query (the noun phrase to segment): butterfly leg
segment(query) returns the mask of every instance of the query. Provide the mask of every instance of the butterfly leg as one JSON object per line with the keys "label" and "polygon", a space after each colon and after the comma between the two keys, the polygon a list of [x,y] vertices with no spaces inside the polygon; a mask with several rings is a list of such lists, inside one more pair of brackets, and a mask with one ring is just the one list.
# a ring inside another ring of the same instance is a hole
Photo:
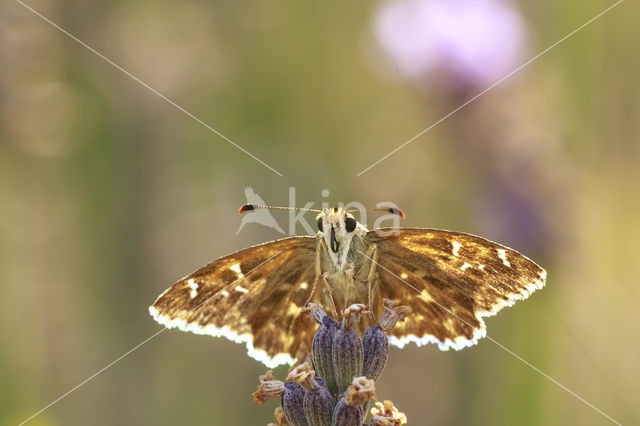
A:
{"label": "butterfly leg", "polygon": [[359,303],[357,291],[354,280],[355,274],[355,266],[351,263],[347,263],[344,268],[342,279],[345,285],[345,289],[344,291],[345,295],[344,300],[344,307],[347,307],[354,303]]}
{"label": "butterfly leg", "polygon": [[304,305],[306,307],[310,303],[314,296],[316,290],[319,277],[322,275],[321,268],[321,252],[323,248],[322,241],[321,239],[318,239],[316,246],[315,267],[315,275],[310,294],[307,300]]}
{"label": "butterfly leg", "polygon": [[322,273],[322,250],[326,250],[323,239],[318,239],[316,247],[315,272],[315,276],[310,294],[304,306],[307,306],[314,296],[316,291],[319,279],[322,278],[323,283],[329,297],[324,297],[324,300],[329,300],[333,312],[331,312],[334,318],[338,318],[337,314],[337,310],[331,286],[328,281],[326,275],[328,273]]}
{"label": "butterfly leg", "polygon": [[323,281],[325,285],[325,288],[327,292],[329,297],[327,299],[331,302],[331,306],[333,318],[337,319],[339,318],[338,314],[338,310],[336,306],[331,286],[327,280],[326,275],[326,273],[323,273],[322,276]]}
{"label": "butterfly leg", "polygon": [[369,246],[365,255],[369,259],[371,263],[367,277],[368,297],[369,315],[374,324],[378,322],[375,316],[375,311],[373,305],[373,299],[375,291],[375,287],[374,287],[377,283],[377,277],[376,268],[378,260],[378,246],[374,243]]}

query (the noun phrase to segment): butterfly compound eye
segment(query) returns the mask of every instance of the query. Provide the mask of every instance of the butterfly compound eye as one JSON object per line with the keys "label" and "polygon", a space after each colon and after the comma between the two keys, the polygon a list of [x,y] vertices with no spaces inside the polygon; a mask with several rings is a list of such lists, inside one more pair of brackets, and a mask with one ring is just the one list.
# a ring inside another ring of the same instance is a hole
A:
{"label": "butterfly compound eye", "polygon": [[320,232],[323,232],[323,227],[322,218],[319,218],[317,222],[317,226]]}
{"label": "butterfly compound eye", "polygon": [[351,217],[346,217],[345,222],[345,227],[347,232],[352,232],[355,230],[357,222],[356,222],[355,218]]}

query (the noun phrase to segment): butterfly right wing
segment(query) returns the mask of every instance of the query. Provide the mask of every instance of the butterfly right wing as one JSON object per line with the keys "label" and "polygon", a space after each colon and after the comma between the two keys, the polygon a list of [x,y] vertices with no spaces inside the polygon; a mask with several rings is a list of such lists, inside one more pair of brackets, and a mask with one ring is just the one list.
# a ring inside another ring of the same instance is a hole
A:
{"label": "butterfly right wing", "polygon": [[483,238],[469,234],[442,230],[406,228],[370,231],[368,237],[378,248],[378,306],[383,298],[394,300],[412,309],[412,314],[392,330],[390,342],[401,347],[408,342],[412,341],[418,344],[437,343],[441,349],[453,348],[460,349],[474,344],[486,333],[483,317],[493,315],[501,309],[529,296],[535,290],[544,287],[546,272],[531,260],[514,250]]}
{"label": "butterfly right wing", "polygon": [[169,328],[176,327],[184,331],[225,337],[237,343],[245,343],[251,356],[271,367],[286,363],[293,364],[299,350],[304,351],[310,346],[315,326],[309,318],[301,320],[300,313],[311,293],[315,275],[315,256],[316,240],[312,237],[290,237],[251,247],[217,259],[180,280],[160,295],[149,309],[155,320]]}

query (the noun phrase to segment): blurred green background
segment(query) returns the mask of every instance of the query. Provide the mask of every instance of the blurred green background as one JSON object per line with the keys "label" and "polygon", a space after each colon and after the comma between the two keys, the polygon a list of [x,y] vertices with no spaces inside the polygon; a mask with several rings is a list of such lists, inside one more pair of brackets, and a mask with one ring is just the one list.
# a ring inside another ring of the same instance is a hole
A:
{"label": "blurred green background", "polygon": [[[209,260],[252,244],[282,236],[274,230],[250,223],[236,236],[245,186],[250,186],[270,204],[287,205],[289,187],[296,187],[296,203],[395,201],[407,214],[403,225],[452,229],[484,235],[525,252],[548,270],[548,287],[487,321],[489,335],[623,424],[640,424],[639,240],[640,110],[638,3],[626,1],[360,177],[357,173],[491,84],[461,79],[449,63],[407,78],[381,42],[374,23],[388,4],[375,2],[91,1],[32,0],[29,5],[282,173],[278,176],[14,1],[2,2],[0,14],[0,426],[19,423],[160,329],[146,309],[167,286]],[[162,333],[33,419],[31,425],[252,425],[270,422],[276,403],[254,406],[250,396],[266,368],[246,356],[245,348],[227,341],[172,330]],[[600,425],[610,421],[485,338],[477,346],[458,352],[440,352],[435,346],[392,349],[389,363],[378,384],[379,399],[391,399],[416,425]],[[613,4],[605,1],[543,2],[508,3],[521,18],[526,36],[511,70]],[[473,32],[461,29],[462,42],[475,40]],[[287,215],[274,214],[286,231]]]}

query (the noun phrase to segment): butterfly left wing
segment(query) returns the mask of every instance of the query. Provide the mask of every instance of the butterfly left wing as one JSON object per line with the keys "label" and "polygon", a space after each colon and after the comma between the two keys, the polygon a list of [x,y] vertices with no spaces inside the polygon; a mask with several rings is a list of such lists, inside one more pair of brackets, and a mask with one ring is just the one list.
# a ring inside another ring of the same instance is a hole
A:
{"label": "butterfly left wing", "polygon": [[485,324],[482,317],[493,315],[501,309],[529,296],[532,292],[543,287],[546,279],[546,272],[531,260],[514,250],[474,235],[440,230],[407,228],[394,229],[389,228],[370,231],[367,239],[378,246],[378,305],[383,298],[395,300],[412,308],[412,314],[402,323],[397,324],[391,332],[391,343],[400,347],[411,341],[418,344],[437,343],[441,349],[453,348],[460,349],[475,344],[478,338],[485,336]]}
{"label": "butterfly left wing", "polygon": [[308,319],[301,321],[299,315],[312,290],[313,281],[315,277],[315,251],[316,243],[314,237],[290,237],[251,247],[215,260],[182,279],[161,294],[149,310],[154,319],[169,328],[177,327],[184,331],[225,337],[237,343],[245,343],[250,356],[271,367],[286,363],[293,364],[298,352],[310,348],[315,325]]}

